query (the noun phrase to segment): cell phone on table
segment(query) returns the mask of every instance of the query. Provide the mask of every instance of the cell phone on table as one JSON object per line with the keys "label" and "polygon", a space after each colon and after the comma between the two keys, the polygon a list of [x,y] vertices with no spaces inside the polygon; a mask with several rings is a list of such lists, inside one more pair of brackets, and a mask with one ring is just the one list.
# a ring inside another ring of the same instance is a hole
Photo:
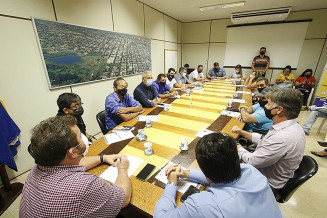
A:
{"label": "cell phone on table", "polygon": [[180,201],[183,202],[191,195],[196,193],[200,193],[200,190],[194,186],[192,184],[185,193],[181,196]]}
{"label": "cell phone on table", "polygon": [[137,175],[136,178],[142,181],[146,181],[147,178],[152,172],[155,168],[155,166],[151,164],[147,164]]}

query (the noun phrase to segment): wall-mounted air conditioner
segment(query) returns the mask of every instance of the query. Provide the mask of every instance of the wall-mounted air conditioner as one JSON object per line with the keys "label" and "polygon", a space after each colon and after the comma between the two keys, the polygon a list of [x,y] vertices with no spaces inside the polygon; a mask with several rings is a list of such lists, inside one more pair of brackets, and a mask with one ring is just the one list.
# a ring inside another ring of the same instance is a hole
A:
{"label": "wall-mounted air conditioner", "polygon": [[289,8],[284,8],[272,9],[262,10],[247,12],[233,13],[231,16],[231,21],[233,24],[254,23],[262,22],[277,21],[281,21],[285,20],[288,16],[291,10],[290,6]]}

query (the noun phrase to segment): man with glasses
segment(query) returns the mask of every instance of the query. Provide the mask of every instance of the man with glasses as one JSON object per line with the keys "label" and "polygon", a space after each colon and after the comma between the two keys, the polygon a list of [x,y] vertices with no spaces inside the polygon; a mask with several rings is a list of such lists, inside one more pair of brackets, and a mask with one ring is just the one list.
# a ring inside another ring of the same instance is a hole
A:
{"label": "man with glasses", "polygon": [[[24,185],[20,206],[19,217],[116,217],[120,210],[129,204],[131,196],[131,184],[127,172],[130,163],[125,155],[108,155],[90,156],[84,157],[86,146],[82,139],[80,130],[76,124],[76,118],[69,115],[66,116],[58,116],[46,119],[33,128],[29,149],[32,156],[35,160],[36,165],[32,168]],[[111,184],[96,176],[88,173],[86,171],[102,163],[105,163],[117,168],[118,176],[115,184]]]}
{"label": "man with glasses", "polygon": [[268,102],[264,108],[266,117],[273,120],[273,124],[266,135],[264,136],[258,133],[252,133],[242,130],[236,126],[233,127],[232,132],[242,136],[258,145],[253,153],[246,151],[242,146],[238,145],[238,153],[241,160],[252,165],[258,169],[263,175],[267,177],[269,183],[276,196],[278,195],[278,191],[283,188],[289,179],[293,177],[294,171],[298,168],[303,157],[306,138],[303,130],[300,124],[296,120],[301,110],[302,104],[302,96],[299,90],[287,88],[283,89],[274,90],[267,95]]}
{"label": "man with glasses", "polygon": [[83,104],[81,100],[80,96],[74,93],[64,93],[59,96],[57,100],[58,110],[57,116],[61,116],[70,115],[74,116],[77,120],[77,125],[82,133],[86,136],[91,143],[94,143],[97,139],[93,136],[87,133],[86,130],[86,126],[82,118],[83,112],[84,114]]}
{"label": "man with glasses", "polygon": [[114,128],[121,123],[128,121],[134,118],[140,114],[144,112],[144,110],[140,103],[131,97],[127,92],[128,85],[126,81],[122,78],[117,78],[113,83],[113,87],[114,91],[106,97],[105,106],[105,112],[106,126],[109,131]]}

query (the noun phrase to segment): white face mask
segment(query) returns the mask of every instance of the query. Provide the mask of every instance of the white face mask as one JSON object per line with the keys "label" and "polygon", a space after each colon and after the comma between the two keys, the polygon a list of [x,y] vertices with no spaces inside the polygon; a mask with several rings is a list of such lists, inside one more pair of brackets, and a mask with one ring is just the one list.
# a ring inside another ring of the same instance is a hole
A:
{"label": "white face mask", "polygon": [[86,156],[87,153],[89,149],[89,143],[87,138],[82,132],[81,135],[82,140],[86,147],[85,152],[84,150],[83,154],[80,155],[85,156]]}

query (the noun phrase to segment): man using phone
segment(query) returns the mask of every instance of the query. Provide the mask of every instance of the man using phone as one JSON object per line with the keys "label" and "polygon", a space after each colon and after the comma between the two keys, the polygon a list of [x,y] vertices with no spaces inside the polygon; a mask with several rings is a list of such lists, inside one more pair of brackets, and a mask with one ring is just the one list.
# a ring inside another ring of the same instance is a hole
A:
{"label": "man using phone", "polygon": [[[212,133],[200,139],[196,146],[195,152],[197,161],[201,170],[184,170],[178,165],[172,165],[167,168],[168,183],[161,198],[157,202],[154,213],[154,217],[244,217],[246,212],[246,217],[261,217],[270,218],[283,217],[272,192],[266,179],[260,172],[250,165],[246,164],[240,164],[235,139],[227,134],[219,133]],[[176,198],[177,185],[179,178],[184,178],[209,186],[209,190],[189,196],[180,207],[176,208],[175,198]]]}

